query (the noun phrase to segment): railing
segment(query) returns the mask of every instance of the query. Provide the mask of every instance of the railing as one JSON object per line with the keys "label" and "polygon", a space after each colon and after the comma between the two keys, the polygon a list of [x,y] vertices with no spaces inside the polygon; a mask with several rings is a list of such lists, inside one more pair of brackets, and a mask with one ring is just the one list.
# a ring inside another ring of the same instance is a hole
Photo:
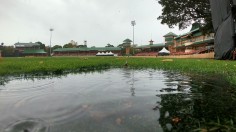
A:
{"label": "railing", "polygon": [[173,47],[175,48],[179,46],[188,46],[196,42],[201,42],[202,41],[214,39],[214,37],[212,36],[208,36],[210,37],[207,37],[203,39],[199,39],[194,41],[182,43],[178,43]]}
{"label": "railing", "polygon": [[186,46],[193,44],[195,42],[188,42],[184,43],[185,47]]}

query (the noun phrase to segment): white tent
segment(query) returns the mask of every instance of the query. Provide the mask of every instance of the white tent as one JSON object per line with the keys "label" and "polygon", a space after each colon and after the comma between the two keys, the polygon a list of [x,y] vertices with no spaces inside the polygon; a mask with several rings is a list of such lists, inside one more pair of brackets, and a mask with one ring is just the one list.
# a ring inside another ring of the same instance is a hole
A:
{"label": "white tent", "polygon": [[169,52],[164,46],[163,48],[160,52],[159,50],[159,53],[165,53],[170,54],[170,50]]}
{"label": "white tent", "polygon": [[102,54],[99,52],[95,55],[99,55],[98,56]]}
{"label": "white tent", "polygon": [[113,55],[115,54],[110,51],[108,54],[109,55]]}

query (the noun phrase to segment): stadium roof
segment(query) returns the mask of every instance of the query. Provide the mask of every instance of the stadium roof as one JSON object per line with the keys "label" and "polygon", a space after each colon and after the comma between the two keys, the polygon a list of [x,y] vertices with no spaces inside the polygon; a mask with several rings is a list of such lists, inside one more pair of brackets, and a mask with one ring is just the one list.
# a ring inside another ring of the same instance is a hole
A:
{"label": "stadium roof", "polygon": [[80,51],[119,51],[122,49],[119,47],[92,47],[90,48],[59,48],[52,51],[57,52],[72,52],[75,51],[73,52]]}

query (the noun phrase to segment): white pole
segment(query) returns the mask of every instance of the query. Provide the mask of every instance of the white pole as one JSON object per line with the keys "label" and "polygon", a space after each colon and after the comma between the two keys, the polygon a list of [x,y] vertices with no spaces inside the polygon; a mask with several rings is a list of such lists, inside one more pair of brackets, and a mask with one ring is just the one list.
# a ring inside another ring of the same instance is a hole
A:
{"label": "white pole", "polygon": [[135,44],[134,39],[134,27],[136,24],[135,20],[131,21],[131,23],[133,27],[133,56],[134,54],[134,42]]}
{"label": "white pole", "polygon": [[50,42],[49,51],[50,55],[48,56],[51,56],[51,45],[52,35],[52,31],[54,31],[54,29],[52,28],[50,28]]}

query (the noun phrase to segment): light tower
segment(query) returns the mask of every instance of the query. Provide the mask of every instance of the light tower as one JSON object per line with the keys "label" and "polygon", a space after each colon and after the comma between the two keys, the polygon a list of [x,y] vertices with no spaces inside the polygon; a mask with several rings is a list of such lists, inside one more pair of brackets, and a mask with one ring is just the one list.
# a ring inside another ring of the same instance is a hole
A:
{"label": "light tower", "polygon": [[49,29],[50,33],[50,40],[49,53],[51,57],[51,44],[52,36],[52,32],[55,30],[52,28]]}
{"label": "light tower", "polygon": [[131,24],[133,27],[133,56],[134,54],[134,27],[136,24],[135,20],[133,20],[132,22],[131,20]]}

